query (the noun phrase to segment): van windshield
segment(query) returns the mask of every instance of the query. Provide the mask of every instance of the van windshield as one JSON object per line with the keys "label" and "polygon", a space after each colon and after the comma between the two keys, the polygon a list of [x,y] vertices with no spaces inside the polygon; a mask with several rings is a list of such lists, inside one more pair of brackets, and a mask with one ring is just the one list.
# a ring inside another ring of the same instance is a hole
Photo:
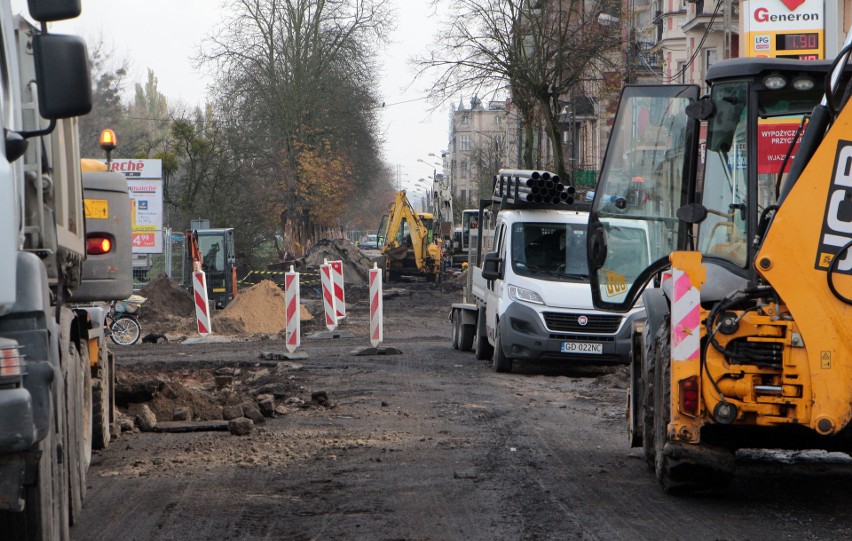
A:
{"label": "van windshield", "polygon": [[531,223],[515,223],[512,228],[511,243],[511,262],[513,271],[519,275],[546,279],[582,282],[588,282],[589,278],[586,250],[586,224]]}

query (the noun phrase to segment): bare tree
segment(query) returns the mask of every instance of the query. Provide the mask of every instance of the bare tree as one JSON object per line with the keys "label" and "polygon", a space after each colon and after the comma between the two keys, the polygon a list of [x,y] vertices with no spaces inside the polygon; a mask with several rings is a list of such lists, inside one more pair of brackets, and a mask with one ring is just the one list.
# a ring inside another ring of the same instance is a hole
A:
{"label": "bare tree", "polygon": [[517,108],[524,127],[522,167],[533,168],[533,134],[538,127],[543,127],[549,141],[556,171],[564,176],[565,168],[559,124],[565,94],[581,90],[583,80],[603,77],[603,72],[613,68],[613,54],[619,51],[619,42],[598,23],[599,15],[618,13],[620,0],[446,0],[451,6],[453,16],[440,38],[426,56],[417,59],[420,77],[437,71],[437,77],[431,89],[431,97],[438,102],[445,102],[466,91],[481,95],[507,88],[511,89],[513,106]]}
{"label": "bare tree", "polygon": [[[365,164],[375,166],[378,162],[360,159],[361,174],[356,176],[354,164],[365,150],[377,156],[375,72],[372,59],[375,46],[383,37],[387,19],[387,0],[231,0],[233,16],[217,34],[208,40],[199,61],[215,70],[217,107],[223,120],[232,130],[243,134],[244,144],[238,149],[244,173],[263,179],[267,188],[266,197],[277,201],[281,227],[286,231],[284,252],[297,253],[325,229],[336,226],[329,213],[307,194],[331,194],[329,184],[338,190],[351,192],[357,185],[354,178],[368,180]],[[335,164],[324,171],[316,165],[322,163]],[[340,208],[337,216],[342,216],[346,208]]]}

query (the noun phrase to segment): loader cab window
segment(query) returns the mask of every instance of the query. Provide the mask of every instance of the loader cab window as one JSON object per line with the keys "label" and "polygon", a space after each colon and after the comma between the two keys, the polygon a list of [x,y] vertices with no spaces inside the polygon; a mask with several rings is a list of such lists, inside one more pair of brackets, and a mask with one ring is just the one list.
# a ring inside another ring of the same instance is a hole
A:
{"label": "loader cab window", "polygon": [[[704,179],[702,202],[709,212],[708,218],[699,226],[699,249],[706,255],[724,259],[745,268],[748,260],[748,234],[747,227],[749,213],[759,214],[766,207],[776,202],[776,185],[783,165],[782,183],[790,168],[801,138],[797,131],[804,115],[809,113],[822,98],[821,85],[817,84],[807,90],[798,90],[789,84],[778,90],[765,89],[759,82],[736,81],[718,83],[713,86],[712,95],[715,113],[708,121]],[[748,202],[749,175],[756,179],[756,201]],[[756,129],[756,147],[751,149],[747,135],[751,129]],[[750,91],[756,99],[750,97]]]}
{"label": "loader cab window", "polygon": [[226,279],[225,272],[225,251],[223,248],[223,236],[209,236],[199,235],[198,240],[199,247],[202,255],[202,268],[207,276],[207,280],[211,287],[222,287]]}
{"label": "loader cab window", "polygon": [[717,84],[713,89],[712,98],[716,113],[709,121],[706,145],[704,181],[702,203],[708,209],[708,216],[699,226],[699,249],[706,255],[728,260],[741,267],[745,267],[747,258],[747,245],[748,145],[748,84],[744,82]]}

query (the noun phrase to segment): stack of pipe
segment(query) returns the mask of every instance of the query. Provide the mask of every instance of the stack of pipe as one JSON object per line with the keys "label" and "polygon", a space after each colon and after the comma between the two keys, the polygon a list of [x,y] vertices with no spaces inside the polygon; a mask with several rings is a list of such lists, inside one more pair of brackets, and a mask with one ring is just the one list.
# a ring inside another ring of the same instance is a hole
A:
{"label": "stack of pipe", "polygon": [[573,186],[562,184],[558,175],[546,171],[520,170],[507,170],[503,169],[494,177],[495,183],[493,200],[513,204],[572,204],[575,191]]}

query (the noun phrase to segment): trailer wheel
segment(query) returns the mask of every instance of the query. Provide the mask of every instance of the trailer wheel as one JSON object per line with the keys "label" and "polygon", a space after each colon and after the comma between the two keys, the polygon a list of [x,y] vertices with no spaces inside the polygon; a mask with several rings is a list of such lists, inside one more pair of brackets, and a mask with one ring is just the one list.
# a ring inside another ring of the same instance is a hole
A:
{"label": "trailer wheel", "polygon": [[462,351],[470,351],[473,347],[475,332],[475,326],[472,324],[468,324],[460,323],[460,329],[458,349]]}
{"label": "trailer wheel", "polygon": [[667,441],[667,427],[670,417],[671,386],[669,385],[671,373],[670,320],[666,319],[658,331],[656,338],[657,355],[655,366],[654,407],[654,444],[655,456],[654,467],[656,476],[664,491],[670,494],[681,495],[725,489],[732,480],[733,472],[717,470],[711,467],[672,458],[664,454],[664,447]]}
{"label": "trailer wheel", "polygon": [[495,331],[495,344],[493,348],[492,363],[492,368],[495,372],[502,373],[511,372],[513,362],[512,358],[506,356],[504,352],[501,338],[501,334],[499,322],[497,323]]}
{"label": "trailer wheel", "polygon": [[490,359],[493,353],[493,349],[488,341],[487,336],[485,317],[485,309],[479,308],[476,326],[475,351],[476,360],[485,360]]}

